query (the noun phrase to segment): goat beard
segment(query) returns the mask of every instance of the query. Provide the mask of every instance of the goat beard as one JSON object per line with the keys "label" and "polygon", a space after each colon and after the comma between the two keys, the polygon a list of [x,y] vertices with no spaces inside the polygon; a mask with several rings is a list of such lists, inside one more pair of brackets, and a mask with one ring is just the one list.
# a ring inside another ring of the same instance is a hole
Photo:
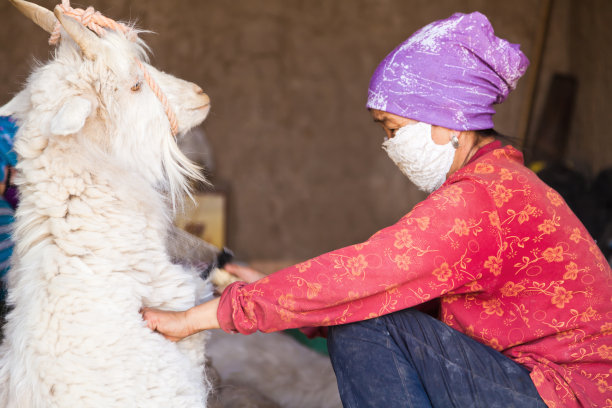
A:
{"label": "goat beard", "polygon": [[184,155],[178,146],[173,136],[168,136],[171,138],[165,142],[163,146],[163,166],[167,184],[164,189],[168,192],[174,210],[182,206],[183,199],[186,195],[192,198],[193,184],[196,182],[208,183],[203,175],[200,167]]}

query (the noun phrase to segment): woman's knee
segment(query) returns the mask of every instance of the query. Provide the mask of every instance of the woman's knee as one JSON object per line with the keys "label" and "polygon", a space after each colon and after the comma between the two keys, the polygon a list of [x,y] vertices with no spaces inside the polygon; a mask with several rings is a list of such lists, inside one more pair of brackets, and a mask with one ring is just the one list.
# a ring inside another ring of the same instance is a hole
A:
{"label": "woman's knee", "polygon": [[327,341],[330,354],[335,353],[344,353],[351,349],[352,353],[362,349],[367,349],[367,345],[373,343],[385,343],[389,334],[385,327],[384,322],[380,321],[379,318],[372,319],[334,326],[330,326],[328,329]]}
{"label": "woman's knee", "polygon": [[347,341],[351,341],[363,337],[364,333],[372,330],[373,322],[369,321],[362,321],[340,325],[332,326],[328,327],[328,333],[327,335],[328,343],[339,343]]}
{"label": "woman's knee", "polygon": [[415,309],[409,308],[397,312],[362,321],[355,322],[336,326],[330,326],[328,329],[328,342],[341,342],[347,340],[363,339],[368,340],[381,334],[385,336],[389,334],[388,325],[397,325],[397,319],[420,321],[424,319],[432,319],[431,317]]}

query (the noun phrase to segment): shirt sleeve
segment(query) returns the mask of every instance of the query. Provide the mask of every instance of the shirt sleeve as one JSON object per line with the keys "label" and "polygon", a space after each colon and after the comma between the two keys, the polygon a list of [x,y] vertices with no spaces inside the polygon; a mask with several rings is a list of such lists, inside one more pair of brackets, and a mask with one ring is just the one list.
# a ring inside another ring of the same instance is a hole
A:
{"label": "shirt sleeve", "polygon": [[333,251],[279,271],[251,284],[240,282],[230,285],[221,296],[218,313],[221,328],[226,331],[249,334],[258,330],[266,332],[295,328],[336,325],[368,319],[420,304],[448,293],[465,293],[479,288],[469,284],[477,281],[489,256],[497,253],[500,244],[498,215],[491,199],[482,186],[468,179],[441,187],[395,224],[380,231],[364,242]]}

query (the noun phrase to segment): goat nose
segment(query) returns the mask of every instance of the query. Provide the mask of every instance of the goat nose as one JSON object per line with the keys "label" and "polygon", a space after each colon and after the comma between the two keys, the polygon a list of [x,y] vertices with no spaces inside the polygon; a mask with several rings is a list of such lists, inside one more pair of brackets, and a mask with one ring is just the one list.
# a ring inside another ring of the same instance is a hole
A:
{"label": "goat nose", "polygon": [[202,88],[195,84],[193,84],[193,89],[195,93],[200,95],[204,94],[204,90]]}

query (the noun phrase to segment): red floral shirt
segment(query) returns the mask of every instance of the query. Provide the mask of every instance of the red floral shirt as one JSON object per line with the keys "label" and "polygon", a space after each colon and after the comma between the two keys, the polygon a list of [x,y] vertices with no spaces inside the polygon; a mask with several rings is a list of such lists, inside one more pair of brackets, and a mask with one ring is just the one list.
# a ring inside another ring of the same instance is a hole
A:
{"label": "red floral shirt", "polygon": [[365,242],[334,251],[282,270],[252,284],[234,283],[223,293],[218,313],[222,329],[247,334],[259,330],[267,332],[291,328],[337,325],[372,318],[441,298],[440,319],[450,326],[499,351],[528,368],[539,393],[550,407],[612,407],[612,271],[589,234],[559,195],[522,164],[522,154],[510,147],[501,148],[496,144],[481,149],[468,165],[457,171],[436,191],[395,224],[378,232]]}

